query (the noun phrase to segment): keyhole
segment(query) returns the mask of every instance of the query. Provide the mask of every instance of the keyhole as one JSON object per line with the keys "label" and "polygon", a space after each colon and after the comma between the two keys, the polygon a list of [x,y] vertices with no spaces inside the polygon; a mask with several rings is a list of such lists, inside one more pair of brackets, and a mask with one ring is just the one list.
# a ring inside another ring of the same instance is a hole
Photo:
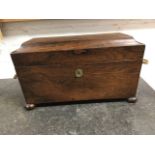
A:
{"label": "keyhole", "polygon": [[83,70],[81,69],[76,69],[75,72],[75,77],[79,78],[83,76]]}

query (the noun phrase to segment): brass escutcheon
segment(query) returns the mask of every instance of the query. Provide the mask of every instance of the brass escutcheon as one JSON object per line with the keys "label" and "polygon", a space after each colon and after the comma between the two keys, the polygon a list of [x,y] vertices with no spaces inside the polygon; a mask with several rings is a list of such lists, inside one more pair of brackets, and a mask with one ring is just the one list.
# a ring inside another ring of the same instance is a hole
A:
{"label": "brass escutcheon", "polygon": [[82,77],[84,74],[82,69],[79,68],[75,70],[75,77],[78,78]]}

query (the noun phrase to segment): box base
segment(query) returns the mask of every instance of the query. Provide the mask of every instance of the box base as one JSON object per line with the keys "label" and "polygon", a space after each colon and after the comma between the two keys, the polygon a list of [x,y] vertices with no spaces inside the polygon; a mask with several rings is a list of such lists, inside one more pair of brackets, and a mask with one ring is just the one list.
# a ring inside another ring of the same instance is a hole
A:
{"label": "box base", "polygon": [[[116,99],[116,100],[109,100],[109,101],[118,101],[118,100],[122,100],[123,101],[123,100],[126,100],[129,104],[132,104],[132,105],[135,104],[137,102],[137,98],[136,97],[130,97],[126,99]],[[25,108],[26,110],[33,110],[35,107],[37,107],[37,106],[43,106],[42,104],[33,104],[33,103],[28,103],[25,105]],[[94,101],[90,101],[90,102],[88,101],[88,103],[93,103]],[[54,104],[54,105],[63,105],[59,103],[58,104]],[[52,103],[50,104],[48,103],[47,105],[53,105]],[[75,102],[75,103],[81,103],[81,102]],[[87,102],[87,101],[86,101]],[[46,105],[46,104],[45,105]]]}

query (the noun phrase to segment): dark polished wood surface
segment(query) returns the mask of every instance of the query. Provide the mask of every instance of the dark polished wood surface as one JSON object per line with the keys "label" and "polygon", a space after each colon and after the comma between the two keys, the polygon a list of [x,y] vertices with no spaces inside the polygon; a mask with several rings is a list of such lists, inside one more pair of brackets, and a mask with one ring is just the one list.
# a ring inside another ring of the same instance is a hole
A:
{"label": "dark polished wood surface", "polygon": [[92,35],[66,36],[59,37],[43,38],[35,38],[28,41],[22,44],[21,48],[20,48],[14,52],[17,54],[18,53],[29,53],[40,52],[65,51],[70,50],[85,49],[89,49],[109,47],[113,47],[130,46],[137,46],[142,45],[142,44],[133,39],[131,36],[119,33],[112,33],[110,34],[96,34]]}
{"label": "dark polished wood surface", "polygon": [[[84,100],[107,99],[121,99],[135,97],[143,56],[145,45],[136,41],[130,36],[118,33],[113,34],[101,34],[65,37],[47,38],[40,38],[32,39],[22,44],[22,46],[11,54],[17,73],[24,95],[28,105],[34,105],[49,102],[64,102]],[[76,70],[81,70],[82,74],[80,77],[76,76]]]}

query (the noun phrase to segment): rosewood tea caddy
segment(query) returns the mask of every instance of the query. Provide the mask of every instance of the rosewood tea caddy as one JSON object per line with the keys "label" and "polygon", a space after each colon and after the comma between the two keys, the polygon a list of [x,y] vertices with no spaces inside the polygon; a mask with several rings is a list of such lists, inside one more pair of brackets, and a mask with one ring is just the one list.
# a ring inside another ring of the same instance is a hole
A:
{"label": "rosewood tea caddy", "polygon": [[107,34],[100,34],[86,35],[43,38],[35,38],[23,43],[19,49],[11,53],[11,55],[17,74],[21,86],[26,102],[26,109],[32,109],[36,106],[42,105],[46,103],[56,103],[54,104],[66,102],[71,103],[74,101],[88,101],[95,100],[93,101],[108,99],[112,100],[117,99],[127,100],[129,102],[136,102],[136,93],[143,57],[145,45],[136,41],[134,38],[128,35],[120,33],[111,33]]}

